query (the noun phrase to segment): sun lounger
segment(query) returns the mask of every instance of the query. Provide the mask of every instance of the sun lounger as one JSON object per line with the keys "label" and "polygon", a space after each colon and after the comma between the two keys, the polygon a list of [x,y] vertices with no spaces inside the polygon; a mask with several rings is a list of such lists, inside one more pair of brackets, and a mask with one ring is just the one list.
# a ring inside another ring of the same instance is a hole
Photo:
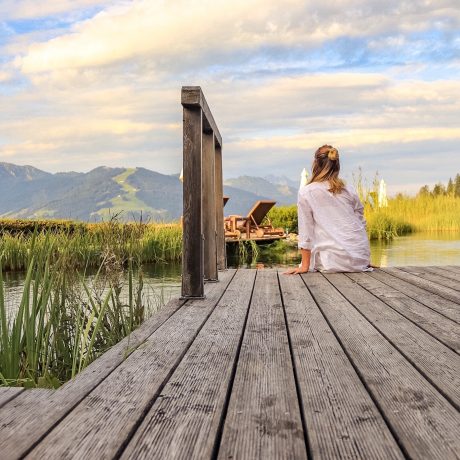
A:
{"label": "sun lounger", "polygon": [[247,239],[251,239],[251,236],[258,238],[263,238],[264,236],[283,235],[284,233],[283,229],[274,229],[267,215],[270,210],[276,203],[276,201],[268,200],[258,200],[253,206],[246,216],[232,215],[225,219],[226,232],[226,236],[236,237],[239,238],[244,231]]}

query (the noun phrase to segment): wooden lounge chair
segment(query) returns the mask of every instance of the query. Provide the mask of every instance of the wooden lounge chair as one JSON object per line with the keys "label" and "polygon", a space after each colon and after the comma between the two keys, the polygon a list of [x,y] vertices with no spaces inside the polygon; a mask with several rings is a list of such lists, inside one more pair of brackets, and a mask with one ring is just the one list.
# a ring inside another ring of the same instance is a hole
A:
{"label": "wooden lounge chair", "polygon": [[[225,219],[226,235],[239,238],[244,231],[246,239],[250,239],[252,234],[257,238],[263,238],[264,236],[283,235],[285,230],[281,229],[274,229],[267,215],[270,210],[276,203],[276,201],[268,200],[258,200],[253,206],[246,216],[232,215]],[[264,220],[267,216],[267,223],[263,225]]]}

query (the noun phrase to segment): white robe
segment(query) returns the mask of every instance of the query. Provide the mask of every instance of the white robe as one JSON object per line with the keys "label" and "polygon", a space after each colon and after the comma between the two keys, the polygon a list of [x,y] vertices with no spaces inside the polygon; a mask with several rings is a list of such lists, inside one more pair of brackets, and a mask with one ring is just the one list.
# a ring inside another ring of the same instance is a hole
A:
{"label": "white robe", "polygon": [[369,242],[366,231],[366,222],[363,216],[364,208],[357,194],[352,187],[346,186],[341,193],[335,195],[328,191],[329,183],[325,182],[316,182],[300,187],[298,195],[298,247],[311,250],[310,270],[314,270],[330,272],[349,272],[370,271],[370,251]]}

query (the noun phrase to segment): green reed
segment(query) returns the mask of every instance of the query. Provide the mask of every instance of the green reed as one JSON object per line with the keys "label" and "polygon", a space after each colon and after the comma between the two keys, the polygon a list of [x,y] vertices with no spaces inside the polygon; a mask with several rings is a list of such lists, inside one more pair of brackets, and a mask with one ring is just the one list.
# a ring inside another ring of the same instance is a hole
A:
{"label": "green reed", "polygon": [[27,267],[30,256],[39,253],[51,241],[53,249],[50,254],[50,259],[53,263],[64,253],[72,258],[73,264],[81,268],[87,266],[98,267],[105,256],[107,247],[115,248],[116,255],[125,265],[129,257],[135,258],[137,262],[143,263],[180,260],[182,248],[182,232],[179,224],[148,224],[138,223],[124,224],[113,220],[101,223],[58,227],[50,225],[48,230],[41,224],[39,231],[33,232],[22,230],[26,227],[21,220],[17,228],[11,224],[0,226],[0,256],[2,257],[4,270],[23,270]]}
{"label": "green reed", "polygon": [[91,280],[77,265],[74,258],[75,252],[72,246],[56,248],[59,242],[49,234],[41,241],[42,236],[34,234],[31,238],[26,275],[19,305],[8,308],[5,297],[1,263],[0,268],[0,385],[20,385],[30,387],[56,387],[73,377],[97,357],[140,325],[155,305],[145,300],[143,280],[134,245],[125,253],[126,240],[101,239],[100,244],[102,255],[97,273]]}
{"label": "green reed", "polygon": [[[411,197],[399,195],[388,200],[388,206],[380,208],[374,204],[375,200],[366,199],[364,194],[364,214],[367,224],[368,237],[372,240],[390,240],[395,237],[415,232],[460,232],[460,197],[450,196],[435,196],[431,195]],[[297,232],[297,206],[282,206],[273,208],[270,212],[269,216],[275,226],[289,228],[293,232]]]}

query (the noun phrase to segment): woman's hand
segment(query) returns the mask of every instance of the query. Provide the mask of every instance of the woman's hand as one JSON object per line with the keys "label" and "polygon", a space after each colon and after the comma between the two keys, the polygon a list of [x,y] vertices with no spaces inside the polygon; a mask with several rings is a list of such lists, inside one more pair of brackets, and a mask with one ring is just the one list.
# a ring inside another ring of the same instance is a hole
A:
{"label": "woman's hand", "polygon": [[310,270],[308,268],[298,267],[297,268],[291,269],[283,273],[283,274],[287,275],[291,275],[298,274],[306,273]]}

